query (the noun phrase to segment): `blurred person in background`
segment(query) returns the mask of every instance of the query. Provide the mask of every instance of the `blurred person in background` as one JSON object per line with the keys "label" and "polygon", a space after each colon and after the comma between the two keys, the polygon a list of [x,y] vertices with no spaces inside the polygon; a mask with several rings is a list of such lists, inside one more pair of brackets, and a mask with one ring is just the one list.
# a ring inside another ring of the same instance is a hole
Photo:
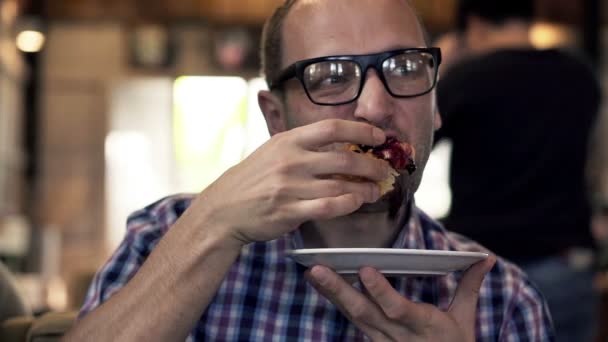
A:
{"label": "blurred person in background", "polygon": [[461,0],[459,4],[459,25],[462,43],[466,56],[453,56],[461,59],[444,72],[438,86],[438,100],[443,126],[436,134],[436,141],[450,139],[453,147],[449,181],[452,191],[452,207],[445,221],[446,228],[464,234],[522,267],[547,298],[559,341],[592,341],[597,321],[597,297],[592,286],[592,254],[593,242],[590,232],[591,208],[585,184],[585,168],[591,131],[597,116],[601,100],[601,90],[593,69],[573,53],[552,49],[540,50],[533,47],[529,38],[529,31],[534,12],[534,2],[523,0]]}
{"label": "blurred person in background", "polygon": [[[603,245],[608,244],[608,106],[605,102],[602,107],[601,114],[595,127],[590,148],[590,158],[587,170],[589,182],[588,188],[592,198],[593,208],[592,232],[594,237],[597,242]],[[608,270],[608,254],[603,263]]]}
{"label": "blurred person in background", "polygon": [[467,51],[461,32],[456,30],[452,30],[442,34],[436,38],[433,45],[441,49],[442,53],[442,64],[440,70],[440,78],[455,64],[467,56]]}
{"label": "blurred person in background", "polygon": [[[591,158],[588,167],[589,188],[592,195],[593,205],[593,209],[592,230],[594,238],[598,245],[597,268],[598,271],[595,280],[595,284],[596,288],[600,294],[600,322],[608,322],[608,113],[607,108],[604,104],[599,122],[596,126],[593,141],[591,145]],[[608,341],[608,325],[600,323],[600,327],[597,340],[603,342]]]}
{"label": "blurred person in background", "polygon": [[[516,266],[492,256],[467,270],[440,277],[410,277],[388,278],[368,266],[359,270],[359,279],[344,279],[329,268],[317,265],[308,270],[285,255],[291,248],[388,247],[404,249],[481,250],[480,246],[464,237],[451,234],[416,208],[412,200],[431,149],[433,133],[441,124],[436,108],[434,89],[441,58],[439,49],[426,47],[424,28],[406,0],[290,0],[277,10],[264,29],[262,60],[270,90],[257,95],[272,138],[239,164],[228,171],[198,195],[171,196],[133,214],[129,220],[125,239],[106,265],[96,275],[78,321],[66,340],[149,341],[211,340],[218,341],[358,341],[371,340],[446,341],[551,341],[554,333],[543,297]],[[393,191],[382,197],[376,182],[387,178],[389,171],[388,163],[343,149],[346,142],[371,146],[382,144],[388,136],[413,144],[418,172],[398,174]],[[357,177],[335,178],[330,175],[348,175]]]}

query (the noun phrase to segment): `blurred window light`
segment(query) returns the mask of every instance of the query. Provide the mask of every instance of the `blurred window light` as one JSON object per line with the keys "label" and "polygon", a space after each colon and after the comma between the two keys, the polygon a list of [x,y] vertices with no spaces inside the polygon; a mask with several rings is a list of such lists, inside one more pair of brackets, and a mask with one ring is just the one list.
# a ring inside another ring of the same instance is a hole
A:
{"label": "blurred window light", "polygon": [[249,87],[248,102],[246,127],[247,137],[247,141],[245,155],[246,156],[250,154],[268,140],[270,137],[264,116],[258,104],[258,92],[262,90],[267,90],[267,86],[266,81],[262,78],[254,78],[249,81]]}
{"label": "blurred window light", "polygon": [[535,47],[539,49],[543,49],[567,46],[572,45],[576,43],[576,35],[574,31],[566,26],[545,22],[538,22],[533,24],[530,30],[530,40]]}
{"label": "blurred window light", "polygon": [[242,160],[268,138],[268,133],[261,114],[256,104],[252,105],[252,93],[261,87],[259,82],[248,83],[245,79],[238,77],[219,77],[185,76],[177,79],[174,84],[174,140],[178,182],[184,191],[200,191],[217,179],[225,171]]}
{"label": "blurred window light", "polygon": [[42,32],[30,30],[26,30],[21,32],[17,35],[16,42],[18,49],[24,52],[30,53],[34,53],[38,52],[43,48],[45,41],[45,36]]}
{"label": "blurred window light", "polygon": [[107,160],[124,161],[129,161],[135,158],[141,158],[151,153],[148,139],[144,134],[134,131],[112,131],[107,135],[105,142],[105,151]]}
{"label": "blurred window light", "polygon": [[114,130],[107,135],[105,142],[107,202],[109,229],[107,238],[112,248],[117,247],[124,234],[124,223],[126,216],[138,207],[152,202],[157,195],[154,190],[158,186],[158,182],[154,175],[159,167],[152,162],[156,160],[152,148],[152,142],[143,132]]}
{"label": "blurred window light", "polygon": [[136,210],[172,193],[174,163],[172,125],[172,95],[174,79],[169,77],[136,77],[113,81],[109,89],[108,114],[108,134],[105,141],[106,234],[107,250],[114,250],[125,236],[124,225],[127,216]]}
{"label": "blurred window light", "polygon": [[424,174],[421,184],[415,195],[416,201],[416,205],[423,210],[430,216],[436,219],[444,218],[449,212],[451,205],[451,189],[449,185],[449,168],[452,149],[451,143],[447,141],[442,141],[434,148],[425,167]]}

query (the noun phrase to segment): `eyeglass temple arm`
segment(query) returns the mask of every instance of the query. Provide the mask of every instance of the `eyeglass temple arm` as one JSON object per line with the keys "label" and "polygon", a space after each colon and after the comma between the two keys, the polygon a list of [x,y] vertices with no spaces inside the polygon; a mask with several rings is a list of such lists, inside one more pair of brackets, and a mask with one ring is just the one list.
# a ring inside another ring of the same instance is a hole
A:
{"label": "eyeglass temple arm", "polygon": [[291,78],[295,76],[296,76],[296,71],[297,65],[293,64],[283,71],[278,77],[273,80],[270,80],[268,85],[270,90],[277,88],[279,88],[282,84],[282,83]]}

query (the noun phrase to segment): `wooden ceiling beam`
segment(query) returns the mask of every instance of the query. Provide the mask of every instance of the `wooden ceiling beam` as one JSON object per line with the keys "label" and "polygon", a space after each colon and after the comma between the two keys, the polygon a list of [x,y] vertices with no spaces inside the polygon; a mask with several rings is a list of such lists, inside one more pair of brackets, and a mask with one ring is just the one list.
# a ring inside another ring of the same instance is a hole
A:
{"label": "wooden ceiling beam", "polygon": [[[134,20],[138,18],[168,21],[174,21],[182,19],[194,19],[211,20],[216,22],[235,23],[261,24],[283,0],[131,0],[37,0],[45,2],[48,15],[52,18],[71,19],[94,19],[105,18]],[[414,5],[431,31],[441,31],[446,30],[454,26],[457,0],[412,0]],[[563,0],[536,0],[539,17],[546,20],[578,25],[583,23],[583,1]],[[22,2],[28,2],[33,0],[18,0]]]}

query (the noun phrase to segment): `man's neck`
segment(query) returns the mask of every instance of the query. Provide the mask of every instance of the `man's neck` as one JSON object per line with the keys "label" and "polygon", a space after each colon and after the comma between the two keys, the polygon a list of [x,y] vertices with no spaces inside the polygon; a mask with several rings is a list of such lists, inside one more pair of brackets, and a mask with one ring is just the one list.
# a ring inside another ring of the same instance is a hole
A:
{"label": "man's neck", "polygon": [[388,248],[392,246],[399,233],[409,218],[410,205],[402,206],[393,219],[387,212],[375,213],[357,213],[347,216],[327,221],[319,222],[310,222],[306,223],[300,227],[300,231],[303,243],[305,248]]}

